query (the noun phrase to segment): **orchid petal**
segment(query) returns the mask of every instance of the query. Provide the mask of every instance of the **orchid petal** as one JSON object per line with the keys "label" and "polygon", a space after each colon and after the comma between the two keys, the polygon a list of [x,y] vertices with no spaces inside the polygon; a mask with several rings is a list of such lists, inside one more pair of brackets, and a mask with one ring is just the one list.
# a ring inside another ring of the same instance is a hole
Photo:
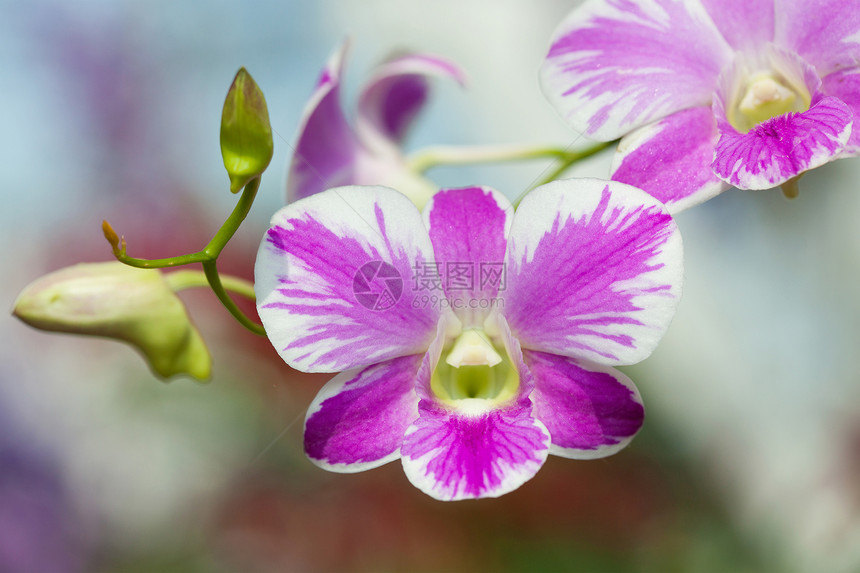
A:
{"label": "orchid petal", "polygon": [[429,271],[436,271],[438,279],[433,285],[427,277],[416,277],[417,286],[432,287],[443,292],[465,328],[480,326],[488,314],[500,288],[504,288],[505,271],[504,264],[507,238],[514,212],[509,200],[499,192],[485,187],[442,190],[434,195],[422,214],[435,252],[435,266]]}
{"label": "orchid petal", "polygon": [[766,189],[779,185],[804,172],[822,165],[838,157],[847,144],[852,132],[852,111],[846,104],[834,97],[822,97],[805,112],[784,114],[763,122],[744,134],[739,133],[725,121],[719,122],[721,134],[716,147],[712,168],[717,175],[732,185],[745,189]]}
{"label": "orchid petal", "polygon": [[362,151],[342,111],[340,100],[340,83],[343,70],[343,61],[349,46],[345,43],[333,53],[322,72],[315,91],[304,109],[291,162],[288,169],[286,187],[287,201],[292,202],[315,194],[325,189],[354,182],[352,176],[356,158]]}
{"label": "orchid petal", "polygon": [[840,155],[860,155],[860,126],[856,122],[860,121],[860,67],[831,74],[822,79],[822,92],[828,95],[836,97],[848,106],[851,110],[853,115],[852,132],[847,144]]}
{"label": "orchid petal", "polygon": [[379,66],[365,87],[359,99],[356,131],[360,139],[369,147],[384,146],[399,146],[403,141],[413,121],[426,102],[429,90],[428,77],[450,77],[463,86],[466,80],[463,71],[451,62],[438,57],[425,54],[411,54],[390,60]]}
{"label": "orchid petal", "polygon": [[612,166],[612,179],[644,190],[665,204],[670,213],[676,213],[707,200],[731,187],[715,176],[710,166],[718,136],[713,113],[709,107],[696,107],[673,114],[664,119],[641,128],[624,137],[619,144]]}
{"label": "orchid petal", "polygon": [[634,2],[627,0],[592,1],[575,9],[554,32],[549,53],[541,69],[541,83],[544,94],[573,128],[589,137],[602,140],[613,140],[633,129],[683,109],[710,104],[720,69],[732,57],[730,48],[698,1],[646,0]]}
{"label": "orchid petal", "polygon": [[510,232],[507,257],[508,287],[503,293],[503,311],[513,334],[524,348],[589,360],[603,364],[628,364],[640,361],[651,353],[667,328],[679,300],[682,277],[682,255],[681,238],[674,221],[660,202],[642,191],[624,184],[593,179],[557,181],[535,189],[520,204]]}
{"label": "orchid petal", "polygon": [[419,406],[420,418],[408,429],[401,451],[404,470],[409,480],[418,488],[434,498],[442,500],[456,500],[472,498],[497,497],[514,490],[535,475],[546,459],[549,449],[550,437],[544,425],[531,416],[531,408],[521,406],[492,410],[476,416],[467,416],[423,401]]}
{"label": "orchid petal", "polygon": [[352,186],[332,189],[283,208],[273,216],[270,228],[260,246],[256,266],[256,291],[258,311],[269,338],[283,359],[293,367],[306,372],[335,372],[372,364],[400,356],[423,353],[433,339],[440,312],[432,307],[415,308],[407,291],[413,267],[433,260],[432,247],[417,209],[405,196],[389,188]]}
{"label": "orchid petal", "polygon": [[531,395],[535,416],[545,424],[552,438],[551,454],[577,459],[595,459],[613,454],[624,448],[641,428],[644,418],[644,411],[639,393],[629,378],[614,368],[580,362],[566,357],[524,350],[524,359],[534,378],[535,388]]}
{"label": "orchid petal", "polygon": [[842,69],[856,67],[860,59],[860,9],[855,1],[835,0],[793,0],[779,2],[779,16],[776,31],[776,43],[796,53],[815,67],[819,75],[823,77]]}
{"label": "orchid petal", "polygon": [[414,390],[415,378],[422,359],[421,354],[399,358],[363,369],[349,371],[336,376],[323,387],[311,403],[306,417],[304,441],[306,454],[313,463],[328,470],[349,473],[374,468],[399,458],[401,445],[407,428],[418,416],[418,398]]}
{"label": "orchid petal", "polygon": [[717,28],[732,48],[739,51],[752,50],[763,44],[774,40],[775,28],[775,13],[774,0],[701,0],[704,6]]}

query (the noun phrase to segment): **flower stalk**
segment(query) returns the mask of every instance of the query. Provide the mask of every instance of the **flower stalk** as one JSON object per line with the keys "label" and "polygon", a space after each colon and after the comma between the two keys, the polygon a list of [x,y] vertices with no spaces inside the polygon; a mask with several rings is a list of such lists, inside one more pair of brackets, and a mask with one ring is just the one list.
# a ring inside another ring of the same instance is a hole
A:
{"label": "flower stalk", "polygon": [[[179,292],[189,288],[210,287],[210,284],[204,272],[192,270],[179,270],[164,275],[165,280],[174,292]],[[220,279],[225,290],[232,292],[253,301],[255,300],[254,286],[252,282],[230,275],[221,274]]]}
{"label": "flower stalk", "polygon": [[554,158],[564,162],[564,169],[558,170],[558,174],[577,161],[590,156],[608,147],[610,143],[600,142],[586,149],[573,151],[568,148],[564,148],[552,146],[531,146],[509,145],[479,146],[433,146],[417,151],[407,159],[408,168],[417,173],[423,173],[435,167],[449,165],[462,165],[486,163],[495,163],[515,161],[526,161],[545,158]]}
{"label": "flower stalk", "polygon": [[[540,179],[530,187],[529,191],[532,189],[553,181],[560,177],[563,173],[577,162],[592,156],[607,148],[617,143],[618,140],[607,142],[599,142],[585,149],[574,151],[565,150],[559,157],[562,161],[551,173]],[[515,203],[516,206],[522,198],[521,196]]]}
{"label": "flower stalk", "polygon": [[[124,237],[120,238],[107,221],[103,221],[103,230],[105,237],[112,246],[113,253],[117,260],[129,266],[146,269],[167,268],[201,262],[207,282],[217,297],[232,315],[245,327],[256,334],[265,335],[265,330],[242,312],[227,293],[217,270],[216,261],[222,250],[234,235],[250,210],[260,185],[260,176],[249,182],[245,187],[240,198],[231,214],[206,246],[198,252],[161,259],[146,259],[127,256],[127,245]],[[230,281],[230,286],[237,286],[234,282]],[[243,296],[247,296],[248,290],[244,290]]]}

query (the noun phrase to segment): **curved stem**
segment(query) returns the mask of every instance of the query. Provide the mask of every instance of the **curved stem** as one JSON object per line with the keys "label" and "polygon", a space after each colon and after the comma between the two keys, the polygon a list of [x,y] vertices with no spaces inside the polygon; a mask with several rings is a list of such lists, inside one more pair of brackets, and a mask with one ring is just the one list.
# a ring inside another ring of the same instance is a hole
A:
{"label": "curved stem", "polygon": [[499,162],[537,159],[547,157],[565,157],[569,153],[563,148],[544,146],[496,145],[498,146],[438,146],[428,147],[418,151],[406,159],[409,169],[417,173],[422,173],[436,166]]}
{"label": "curved stem", "polygon": [[[190,288],[209,287],[210,283],[204,272],[193,270],[181,270],[168,273],[163,276],[165,280],[173,291],[176,292]],[[231,275],[219,274],[222,285],[225,290],[232,292],[251,300],[255,300],[254,283]]]}
{"label": "curved stem", "polygon": [[615,141],[601,142],[583,150],[572,152],[564,158],[561,164],[548,175],[542,178],[531,187],[533,188],[555,180],[575,163],[583,159],[590,157],[611,146],[618,143],[616,139]]}
{"label": "curved stem", "polygon": [[204,262],[210,258],[203,252],[199,252],[178,256],[160,259],[146,259],[131,257],[125,253],[126,244],[124,238],[122,241],[122,249],[114,251],[115,258],[119,261],[129,266],[145,269],[151,269],[166,268]]}
{"label": "curved stem", "polygon": [[529,192],[535,188],[555,180],[559,177],[576,162],[594,155],[612,145],[617,144],[618,140],[603,142],[598,143],[588,148],[581,150],[567,153],[562,162],[546,176],[540,178],[522,193],[512,204],[516,207]]}
{"label": "curved stem", "polygon": [[[111,244],[115,258],[123,263],[133,267],[149,269],[166,268],[194,263],[202,263],[205,279],[220,301],[237,320],[250,331],[265,336],[264,328],[247,317],[229,296],[225,288],[251,299],[255,298],[252,284],[233,277],[225,277],[223,284],[217,270],[216,261],[221,252],[243,222],[251,208],[260,184],[260,177],[256,177],[246,185],[239,200],[230,215],[206,246],[199,252],[162,259],[145,259],[130,257],[126,254],[126,243],[124,238],[120,240],[107,221],[103,222],[103,230],[105,237]],[[202,285],[197,271],[185,271],[171,274],[167,276],[168,283],[174,291]]]}
{"label": "curved stem", "polygon": [[201,252],[205,253],[212,261],[216,258],[227,243],[233,236],[249,212],[255,198],[260,185],[261,178],[257,177],[248,183],[245,187],[240,198],[231,214],[213,238]]}
{"label": "curved stem", "polygon": [[102,223],[105,236],[112,246],[115,258],[121,262],[130,266],[149,269],[160,268],[167,268],[195,263],[203,263],[215,260],[246,217],[253,203],[261,180],[258,176],[246,186],[233,211],[204,249],[195,253],[160,259],[146,259],[131,257],[126,254],[126,243],[124,237],[121,242],[117,239],[116,234],[107,222]]}
{"label": "curved stem", "polygon": [[240,324],[252,332],[265,337],[265,330],[263,326],[254,322],[244,314],[226,292],[217,270],[216,261],[213,260],[203,263],[203,267],[205,275],[213,291],[221,302]]}

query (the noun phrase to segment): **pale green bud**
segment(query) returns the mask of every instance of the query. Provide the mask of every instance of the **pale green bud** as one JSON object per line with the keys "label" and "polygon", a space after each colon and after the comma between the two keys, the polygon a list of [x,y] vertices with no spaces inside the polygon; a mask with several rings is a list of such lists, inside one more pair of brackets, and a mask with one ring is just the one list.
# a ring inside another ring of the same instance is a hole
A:
{"label": "pale green bud", "polygon": [[182,302],[168,285],[160,271],[134,268],[118,262],[76,264],[41,277],[26,287],[15,302],[13,314],[29,325],[42,330],[107,337],[127,342],[141,351],[155,373],[164,378],[186,373],[200,381],[208,378],[211,371],[211,356],[197,329],[193,326]]}
{"label": "pale green bud", "polygon": [[261,90],[248,72],[242,67],[238,72],[229,90],[223,107],[220,136],[221,148],[224,164],[231,180],[231,192],[236,193],[253,179],[261,175],[268,165],[273,155],[273,138],[265,99]]}

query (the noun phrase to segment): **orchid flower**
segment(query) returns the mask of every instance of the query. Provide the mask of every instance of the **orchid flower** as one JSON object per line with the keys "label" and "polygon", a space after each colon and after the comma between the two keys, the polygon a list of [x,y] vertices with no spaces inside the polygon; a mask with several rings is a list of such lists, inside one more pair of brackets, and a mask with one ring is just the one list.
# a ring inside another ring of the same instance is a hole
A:
{"label": "orchid flower", "polygon": [[258,311],[272,345],[291,367],[308,372],[340,372],[321,389],[309,408],[305,423],[305,452],[314,464],[335,472],[360,472],[400,458],[409,481],[441,501],[499,496],[520,486],[537,472],[549,454],[588,460],[613,454],[627,445],[642,425],[644,413],[639,394],[629,378],[611,366],[635,363],[650,355],[672,318],[680,293],[682,273],[681,238],[665,206],[638,189],[619,183],[587,179],[558,181],[534,189],[515,212],[503,194],[485,187],[440,190],[421,213],[406,196],[388,188],[352,186],[327,190],[277,211],[259,249],[255,272]]}
{"label": "orchid flower", "polygon": [[590,0],[572,12],[556,30],[540,74],[544,93],[574,128],[590,138],[607,141],[622,137],[612,168],[612,178],[644,189],[676,212],[704,201],[733,186],[743,189],[764,189],[782,185],[788,197],[797,194],[796,177],[837,158],[860,155],[860,129],[851,130],[854,116],[860,109],[860,10],[853,0]]}
{"label": "orchid flower", "polygon": [[294,154],[287,173],[287,201],[291,202],[314,194],[331,187],[353,184],[381,184],[397,187],[421,206],[439,188],[425,178],[409,169],[401,150],[401,145],[413,121],[427,100],[429,91],[428,77],[436,76],[453,78],[462,85],[466,77],[455,65],[435,56],[420,54],[409,54],[387,61],[376,69],[359,97],[357,115],[353,132],[342,110],[340,100],[340,84],[347,47],[345,43],[331,56],[320,77],[315,90],[304,111]]}

